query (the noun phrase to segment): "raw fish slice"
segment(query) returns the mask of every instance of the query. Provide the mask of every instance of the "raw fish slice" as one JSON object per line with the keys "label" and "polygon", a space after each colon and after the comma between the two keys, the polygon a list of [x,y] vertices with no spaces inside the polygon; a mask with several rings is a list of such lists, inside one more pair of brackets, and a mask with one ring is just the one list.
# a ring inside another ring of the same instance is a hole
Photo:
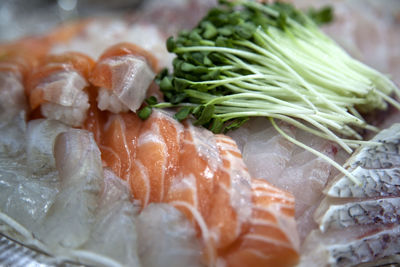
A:
{"label": "raw fish slice", "polygon": [[19,72],[7,71],[0,71],[0,125],[4,123],[20,113],[21,110],[27,111],[27,103],[25,95],[25,90],[24,88],[21,74]]}
{"label": "raw fish slice", "polygon": [[[33,179],[28,174],[25,158],[17,157],[8,157],[0,154],[0,210],[17,221],[31,231],[33,231],[41,227],[44,219],[51,206],[54,202],[58,192],[57,187],[57,183]],[[56,174],[51,177],[56,180]]]}
{"label": "raw fish slice", "polygon": [[[228,266],[237,261],[245,264],[246,255],[258,254],[258,265],[270,262],[284,262],[289,266],[298,260],[298,241],[294,217],[294,201],[291,195],[275,188],[262,180],[252,179],[242,159],[241,154],[235,142],[229,137],[222,135],[215,135],[206,129],[193,126],[190,121],[180,124],[172,117],[170,113],[153,109],[151,116],[145,121],[140,120],[136,114],[132,113],[119,114],[103,113],[105,120],[99,120],[100,112],[93,110],[86,124],[98,137],[104,165],[109,167],[124,180],[128,181],[134,198],[140,201],[143,210],[151,203],[160,202],[169,203],[183,213],[194,226],[197,236],[202,238],[203,253],[202,260],[212,265],[224,261]],[[260,244],[251,240],[255,236],[267,239],[272,242],[264,242],[259,251]],[[257,226],[258,221],[267,221],[268,226]],[[253,235],[246,235],[251,230]],[[258,212],[259,208],[266,212]],[[241,255],[242,249],[247,251]]]}
{"label": "raw fish slice", "polygon": [[[279,183],[280,178],[285,169],[289,164],[295,145],[288,141],[281,135],[277,134],[276,130],[271,127],[266,127],[255,131],[251,128],[252,134],[248,136],[248,139],[243,149],[243,153],[245,161],[253,176],[262,178],[267,177],[270,179],[276,179],[277,181],[269,181],[273,183]],[[268,125],[268,121],[257,119],[258,123]],[[294,131],[290,134],[294,135]],[[286,128],[285,128],[285,130],[291,130]]]}
{"label": "raw fish slice", "polygon": [[[296,217],[300,216],[306,209],[314,205],[321,197],[322,191],[330,177],[337,172],[335,168],[330,164],[290,142],[277,132],[267,120],[263,118],[250,119],[251,120],[241,128],[229,134],[239,145],[243,154],[243,159],[250,171],[250,174],[254,177],[262,178],[276,186],[292,193],[296,199]],[[337,161],[341,162],[343,156],[333,143],[314,136],[312,134],[298,130],[284,123],[278,125],[288,134],[297,140],[321,152]]]}
{"label": "raw fish slice", "polygon": [[[199,227],[205,247],[205,256],[210,263],[217,261],[228,266],[242,266],[250,262],[253,266],[264,266],[270,264],[282,264],[282,266],[291,266],[297,262],[299,245],[294,218],[294,202],[292,196],[268,184],[264,181],[251,178],[242,160],[241,155],[234,141],[228,137],[220,135],[212,136],[188,124],[189,130],[185,128],[185,135],[181,158],[185,163],[181,165],[181,176],[177,175],[178,182],[171,187],[169,193],[175,193],[175,198],[171,203],[184,212],[189,218],[193,218]],[[208,184],[207,175],[211,178],[213,184]]]}
{"label": "raw fish slice", "polygon": [[90,78],[90,82],[95,86],[99,87],[98,104],[99,109],[106,110],[116,113],[129,110],[135,112],[141,105],[146,96],[147,91],[153,80],[157,69],[157,61],[151,54],[140,47],[129,43],[121,43],[111,47],[104,52],[95,66]]}
{"label": "raw fish slice", "polygon": [[102,111],[97,108],[97,104],[96,100],[97,96],[97,88],[96,88],[92,86],[88,87],[89,103],[90,105],[89,109],[87,113],[87,117],[82,127],[84,129],[88,130],[88,131],[93,133],[96,143],[100,145],[102,137],[102,133],[104,130],[105,125],[108,118],[108,113]]}
{"label": "raw fish slice", "polygon": [[[213,134],[206,129],[193,126],[189,120],[182,125],[175,120],[169,113],[153,109],[151,116],[143,122],[133,113],[117,114],[103,113],[106,119],[102,121],[98,120],[99,113],[93,112],[86,124],[98,135],[103,162],[129,183],[134,199],[139,200],[144,211],[150,203],[159,202],[169,203],[183,213],[196,230],[197,238],[201,237],[203,250],[202,261],[212,265],[219,263],[235,266],[236,262],[245,263],[249,255],[256,257],[255,264],[278,263],[293,265],[298,259],[298,240],[294,218],[294,201],[291,195],[270,185],[262,180],[252,179],[242,159],[241,154],[235,142],[227,136]],[[257,225],[260,221],[268,223],[266,225]],[[265,241],[254,242],[255,237]]]}
{"label": "raw fish slice", "polygon": [[351,172],[360,180],[361,185],[356,185],[346,177],[342,175],[337,176],[324,191],[328,196],[335,197],[364,197],[387,196],[399,196],[400,190],[400,124],[394,124],[393,126],[380,132],[370,141],[382,143],[375,145],[363,146],[352,156],[346,164]]}
{"label": "raw fish slice", "polygon": [[235,143],[231,138],[223,135],[216,135],[215,138],[222,162],[222,166],[214,178],[214,190],[210,202],[212,203],[210,212],[206,219],[207,223],[213,243],[217,250],[221,250],[225,249],[237,239],[246,227],[244,226],[248,221],[252,212],[251,204],[252,198],[251,178],[241,156],[240,152]]}
{"label": "raw fish slice", "polygon": [[91,106],[88,113],[88,117],[84,124],[84,128],[88,130],[94,134],[94,137],[100,148],[104,164],[113,170],[116,175],[129,182],[131,180],[133,164],[135,158],[136,152],[137,141],[143,122],[136,114],[130,113],[112,114],[106,111],[99,110],[95,104],[96,93],[93,89],[90,94],[91,98]]}
{"label": "raw fish slice", "polygon": [[137,199],[141,200],[142,206],[146,206],[148,203],[164,201],[171,185],[173,176],[177,170],[180,148],[180,140],[183,135],[183,126],[170,116],[162,111],[154,110],[149,118],[142,124],[137,142],[136,152],[129,181],[134,195]]}
{"label": "raw fish slice", "polygon": [[29,121],[28,126],[26,139],[27,141],[27,148],[26,146],[27,154],[27,163],[28,169],[30,174],[35,175],[42,177],[50,172],[54,171],[56,168],[54,156],[53,152],[54,150],[54,145],[56,137],[62,132],[68,131],[69,127],[65,125],[60,122],[53,120],[38,119]]}
{"label": "raw fish slice", "polygon": [[115,175],[111,170],[104,169],[104,181],[102,190],[91,235],[88,241],[83,247],[84,249],[108,256],[112,258],[125,266],[140,266],[140,261],[137,253],[139,245],[137,241],[137,227],[135,222],[135,218],[138,214],[139,206],[132,203],[132,196],[127,183]]}
{"label": "raw fish slice", "polygon": [[348,181],[349,179],[341,176],[336,179],[324,190],[327,195],[334,197],[359,198],[370,197],[396,196],[400,195],[400,167],[396,167],[387,169],[365,169],[361,167],[358,167],[352,171],[352,174],[360,178],[361,185],[355,185],[352,181]]}
{"label": "raw fish slice", "polygon": [[196,229],[199,235],[202,239],[205,252],[204,258],[210,265],[214,264],[216,257],[215,247],[212,244],[211,235],[206,220],[211,208],[211,197],[213,193],[215,176],[221,163],[218,148],[213,134],[207,130],[193,126],[191,123],[188,123],[183,131],[180,143],[179,152],[179,156],[176,173],[172,178],[171,184],[166,195],[165,201],[180,210],[192,224],[196,225]]}
{"label": "raw fish slice", "polygon": [[318,230],[314,230],[307,238],[303,247],[303,255],[299,267],[314,266],[354,266],[361,263],[373,262],[382,258],[400,253],[400,227],[397,223],[385,228],[373,227],[362,228],[357,226],[349,228],[344,231],[332,231],[329,233],[322,233]]}
{"label": "raw fish slice", "polygon": [[98,108],[103,111],[107,110],[115,114],[128,112],[129,110],[128,106],[124,105],[120,100],[118,96],[111,91],[103,87],[99,88],[99,89],[97,101]]}
{"label": "raw fish slice", "polygon": [[100,147],[103,161],[120,177],[125,180],[130,181],[130,179],[137,141],[140,128],[142,121],[136,116],[131,116],[124,114],[117,114],[109,117],[101,136]]}
{"label": "raw fish slice", "polygon": [[0,45],[0,53],[1,57],[0,62],[0,71],[12,71],[20,74],[22,78],[22,82],[24,83],[26,78],[30,71],[36,67],[42,59],[48,52],[50,48],[51,43],[46,38],[38,37],[30,37],[24,38],[14,42],[6,43]]}
{"label": "raw fish slice", "polygon": [[[273,128],[271,124],[264,118],[255,118],[250,120],[240,128],[228,134],[237,142],[239,147],[243,154],[243,159],[252,177],[262,178],[273,185],[285,190],[294,195],[295,199],[295,216],[300,238],[301,242],[312,229],[318,226],[313,220],[312,214],[324,196],[322,192],[325,187],[327,182],[333,178],[338,172],[331,164],[295,145],[287,140]],[[282,122],[278,122],[279,127],[285,131],[290,136],[312,148],[323,153],[337,162],[342,163],[349,156],[332,142],[316,137],[309,133],[294,128]]]}
{"label": "raw fish slice", "polygon": [[47,46],[43,40],[32,38],[27,38],[19,41],[0,45],[0,116],[1,124],[12,119],[22,111],[28,112],[27,100],[25,94],[25,82],[29,72],[36,66],[40,58],[43,57],[47,50]]}
{"label": "raw fish slice", "polygon": [[356,225],[360,226],[365,225],[377,225],[397,223],[399,222],[400,214],[400,197],[394,197],[392,198],[374,199],[349,201],[349,199],[325,199],[321,204],[315,213],[315,217],[321,231],[324,232],[328,229],[344,229],[344,228]]}
{"label": "raw fish slice", "polygon": [[[181,144],[179,157],[178,170],[168,191],[166,202],[182,201],[186,202],[191,208],[181,206],[180,209],[192,220],[194,215],[196,220],[202,216],[196,216],[192,211],[197,211],[203,216],[209,214],[210,204],[210,199],[213,192],[214,184],[213,180],[216,173],[221,164],[221,160],[215,138],[211,132],[201,128],[196,127],[189,123],[185,128]],[[208,243],[209,237],[206,237]]]}
{"label": "raw fish slice", "polygon": [[103,172],[99,150],[95,142],[91,133],[83,130],[72,129],[57,136],[54,149],[56,165],[60,178],[60,190],[55,202],[51,207],[43,223],[43,226],[37,235],[47,245],[54,251],[61,251],[65,248],[71,249],[80,247],[88,240],[95,216],[95,211],[98,205],[99,195],[103,181]]}
{"label": "raw fish slice", "polygon": [[33,73],[30,77],[27,85],[30,104],[32,111],[41,106],[41,111],[44,116],[52,119],[56,119],[73,126],[81,126],[85,119],[87,111],[89,107],[88,100],[88,94],[84,90],[88,85],[86,80],[94,63],[93,60],[85,55],[73,52],[57,55],[50,55],[45,58],[43,63]]}
{"label": "raw fish slice", "polygon": [[[312,232],[306,241],[302,258],[303,267],[313,261],[320,262],[325,265],[336,266],[350,266],[362,263],[377,261],[384,257],[400,253],[400,224],[399,164],[398,160],[399,156],[398,146],[400,138],[400,124],[394,124],[393,126],[380,132],[370,141],[379,143],[366,144],[360,147],[345,164],[350,172],[360,181],[360,185],[355,184],[341,174],[336,177],[327,187],[324,191],[327,195],[323,200],[314,215],[316,221],[319,225],[319,229]],[[319,247],[314,251],[312,247]]]}
{"label": "raw fish slice", "polygon": [[26,128],[26,124],[25,120],[26,118],[25,111],[21,111],[14,116],[8,118],[7,120],[0,124],[0,153],[6,156],[16,156],[21,154],[25,152],[26,144],[24,141],[20,142],[25,139]]}
{"label": "raw fish slice", "polygon": [[276,188],[260,179],[253,179],[252,212],[248,229],[231,248],[224,257],[225,257],[228,266],[292,266],[296,264],[298,260],[299,241],[294,218],[294,199],[292,195]]}
{"label": "raw fish slice", "polygon": [[376,261],[368,263],[363,263],[356,266],[358,267],[372,267],[383,266],[392,267],[397,266],[400,261],[400,254],[395,254],[393,255],[384,257]]}
{"label": "raw fish slice", "polygon": [[[58,191],[56,187],[57,185],[57,175],[54,169],[47,169],[53,172],[43,179],[32,179],[27,164],[27,153],[26,151],[27,145],[25,141],[26,135],[30,135],[30,129],[26,130],[25,116],[17,116],[12,118],[13,120],[0,128],[0,210],[7,214],[32,231],[40,226],[45,216],[53,202]],[[36,135],[38,143],[49,140],[45,137]]]}
{"label": "raw fish slice", "polygon": [[194,267],[199,266],[203,266],[201,254],[201,245],[197,238],[195,229],[183,214],[173,207],[166,204],[157,204],[153,203],[145,207],[137,219],[137,224],[139,247],[139,255],[143,266],[161,267],[166,266],[183,267],[190,266]]}

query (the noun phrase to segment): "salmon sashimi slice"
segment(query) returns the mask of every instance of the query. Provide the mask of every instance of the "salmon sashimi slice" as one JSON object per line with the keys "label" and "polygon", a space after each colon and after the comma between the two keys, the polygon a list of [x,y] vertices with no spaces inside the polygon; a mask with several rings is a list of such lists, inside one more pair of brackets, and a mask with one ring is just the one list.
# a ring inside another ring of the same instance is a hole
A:
{"label": "salmon sashimi slice", "polygon": [[89,91],[91,105],[88,114],[88,116],[83,126],[84,129],[92,132],[97,143],[101,151],[103,164],[112,169],[116,175],[129,182],[131,179],[133,164],[136,152],[137,139],[143,122],[136,114],[130,113],[113,114],[107,111],[100,111],[95,104],[95,100],[97,93],[95,88],[91,87]]}
{"label": "salmon sashimi slice", "polygon": [[155,76],[155,71],[158,70],[157,61],[151,54],[140,47],[129,43],[121,43],[111,47],[104,52],[98,61],[93,70],[90,77],[90,82],[99,88],[98,100],[98,107],[102,110],[108,110],[115,113],[124,112],[130,110],[134,112],[140,107],[146,96],[147,91],[152,83]]}
{"label": "salmon sashimi slice", "polygon": [[166,113],[161,111],[156,111],[143,123],[138,140],[137,145],[135,162],[134,175],[132,175],[130,180],[134,194],[140,194],[134,184],[141,183],[146,186],[145,195],[142,196],[142,205],[145,206],[149,203],[154,202],[160,202],[164,201],[171,183],[177,169],[179,156],[181,135],[183,134],[183,126]]}
{"label": "salmon sashimi slice", "polygon": [[30,76],[27,85],[27,92],[29,99],[31,109],[34,110],[40,107],[42,115],[48,118],[59,120],[69,125],[77,127],[82,125],[86,117],[89,106],[88,99],[88,93],[84,90],[88,85],[87,78],[94,64],[94,60],[83,54],[75,52],[67,52],[67,53],[56,55],[49,55],[44,58],[41,63]]}
{"label": "salmon sashimi slice", "polygon": [[48,52],[50,48],[50,42],[44,38],[36,37],[28,37],[17,41],[0,45],[0,71],[18,71],[25,79],[29,72],[37,66],[40,61]]}
{"label": "salmon sashimi slice", "polygon": [[246,227],[245,223],[249,218],[251,214],[251,178],[242,159],[241,154],[234,141],[229,137],[222,135],[216,135],[215,138],[222,162],[221,168],[218,172],[214,179],[214,192],[211,199],[212,207],[209,215],[207,219],[208,224],[212,233],[213,240],[217,249],[221,251],[225,249],[235,241]]}
{"label": "salmon sashimi slice", "polygon": [[[175,185],[179,185],[178,180],[185,184],[194,186],[194,188],[190,187],[186,188],[197,195],[192,196],[194,208],[198,210],[202,214],[208,214],[210,206],[209,202],[214,186],[213,178],[219,167],[220,161],[218,150],[213,134],[206,130],[205,130],[189,124],[185,127],[179,161],[179,170],[173,184]],[[171,189],[168,199],[170,201],[176,198],[174,195],[174,190]],[[179,187],[178,192],[184,189]]]}
{"label": "salmon sashimi slice", "polygon": [[27,113],[29,112],[25,94],[25,87],[26,81],[29,71],[35,67],[40,59],[40,58],[44,56],[48,49],[48,44],[42,38],[30,38],[25,38],[19,41],[4,44],[0,45],[0,118],[4,121],[17,115],[22,109]]}
{"label": "salmon sashimi slice", "polygon": [[294,199],[292,195],[269,184],[265,180],[252,178],[248,172],[236,143],[229,137],[222,135],[216,135],[205,129],[194,126],[188,121],[183,124],[179,123],[167,112],[154,109],[148,120],[143,121],[134,113],[115,114],[103,111],[104,121],[92,119],[97,127],[91,127],[99,133],[103,164],[109,167],[118,175],[129,183],[134,199],[140,200],[143,209],[151,203],[168,203],[182,212],[195,227],[198,237],[202,240],[204,262],[210,266],[221,264],[225,266],[293,266],[298,260],[299,244],[294,217]]}
{"label": "salmon sashimi slice", "polygon": [[299,240],[296,229],[296,224],[294,218],[294,197],[287,192],[277,189],[263,180],[257,179],[253,179],[252,190],[252,203],[251,207],[252,211],[251,216],[249,219],[246,231],[233,245],[224,255],[228,266],[293,266],[298,262],[299,258],[298,250],[299,248]]}
{"label": "salmon sashimi slice", "polygon": [[197,228],[198,234],[203,240],[205,261],[210,265],[214,265],[218,262],[224,262],[229,266],[245,266],[249,260],[257,266],[291,266],[297,262],[299,245],[294,217],[294,199],[292,195],[276,188],[261,179],[253,179],[248,172],[236,143],[229,137],[222,135],[215,135],[207,130],[193,126],[188,121],[183,127],[168,114],[155,109],[149,119],[143,122],[138,137],[130,184],[134,197],[141,200],[143,206],[153,202],[167,202],[179,209]]}
{"label": "salmon sashimi slice", "polygon": [[98,109],[96,103],[97,94],[97,90],[98,89],[93,86],[89,86],[87,89],[88,94],[89,98],[89,106],[90,104],[89,110],[88,110],[86,119],[82,127],[83,128],[93,133],[95,141],[99,145],[101,144],[103,129],[108,117],[107,112],[104,112]]}
{"label": "salmon sashimi slice", "polygon": [[125,180],[129,181],[132,169],[137,138],[142,121],[136,116],[114,115],[110,114],[108,121],[104,128],[104,135],[103,135],[100,147],[102,154],[103,161],[107,162],[109,167],[111,167],[116,174]]}

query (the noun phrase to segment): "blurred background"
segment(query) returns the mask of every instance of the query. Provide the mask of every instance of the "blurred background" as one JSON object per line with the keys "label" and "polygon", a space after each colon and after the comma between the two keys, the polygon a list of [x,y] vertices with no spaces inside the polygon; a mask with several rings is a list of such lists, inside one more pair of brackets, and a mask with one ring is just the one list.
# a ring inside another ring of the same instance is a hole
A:
{"label": "blurred background", "polygon": [[27,35],[42,33],[48,30],[61,22],[77,18],[98,15],[111,15],[129,12],[137,9],[143,1],[139,0],[51,0],[0,0],[0,41],[11,40]]}
{"label": "blurred background", "polygon": [[[107,15],[124,14],[137,11],[144,6],[164,5],[172,2],[171,6],[182,5],[192,2],[204,2],[208,6],[213,2],[217,2],[217,0],[212,1],[208,0],[198,0],[196,1],[190,0],[90,0],[0,0],[0,41],[13,40],[22,36],[27,35],[42,33],[62,22],[77,18],[92,16]],[[374,9],[381,18],[396,18],[400,21],[400,0],[297,0],[290,0],[300,7],[315,6],[319,6],[327,4],[340,7],[343,3],[349,7],[351,12],[362,13],[367,13],[371,11],[367,9]]]}
{"label": "blurred background", "polygon": [[[217,0],[0,0],[0,43],[17,39],[29,35],[44,34],[59,24],[79,18],[106,16],[122,17],[129,25],[133,25],[139,21],[152,24],[164,33],[165,37],[176,34],[180,29],[193,27],[210,7],[216,4]],[[287,2],[292,2],[299,7],[306,9],[310,7],[319,7],[330,4],[334,10],[334,22],[324,27],[324,31],[332,37],[352,55],[383,72],[387,73],[400,85],[400,0],[283,0]]]}

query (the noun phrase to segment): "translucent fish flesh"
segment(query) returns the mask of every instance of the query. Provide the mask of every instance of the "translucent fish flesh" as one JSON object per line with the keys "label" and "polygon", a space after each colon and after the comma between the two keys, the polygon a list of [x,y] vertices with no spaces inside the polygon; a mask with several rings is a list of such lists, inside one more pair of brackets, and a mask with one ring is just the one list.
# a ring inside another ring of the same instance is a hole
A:
{"label": "translucent fish flesh", "polygon": [[134,112],[140,107],[146,96],[147,91],[155,76],[154,72],[157,68],[156,59],[149,53],[143,49],[132,44],[122,43],[111,47],[104,52],[94,68],[90,79],[91,83],[100,88],[97,100],[99,109],[104,110],[108,110],[115,113],[130,110]]}
{"label": "translucent fish flesh", "polygon": [[307,238],[304,245],[301,266],[307,266],[312,262],[317,262],[322,266],[350,266],[367,263],[374,264],[386,258],[400,254],[400,194],[399,190],[400,156],[399,146],[400,142],[400,124],[395,124],[384,130],[371,139],[371,143],[363,145],[348,159],[344,166],[360,181],[358,185],[342,174],[333,179],[324,190],[326,196],[316,210],[314,217],[320,228],[313,230]]}
{"label": "translucent fish flesh", "polygon": [[167,112],[154,109],[150,117],[143,122],[134,113],[118,114],[103,114],[103,120],[97,119],[95,111],[87,123],[98,138],[104,164],[129,183],[134,199],[139,200],[144,211],[152,203],[168,203],[184,214],[194,226],[203,246],[202,263],[212,265],[218,262],[231,266],[241,266],[250,262],[254,266],[262,266],[266,264],[288,266],[295,264],[298,258],[299,241],[294,218],[294,200],[292,195],[274,187],[263,180],[251,177],[242,159],[239,149],[231,138],[223,135],[215,135],[205,129],[193,126],[190,122],[181,125]]}
{"label": "translucent fish flesh", "polygon": [[[83,130],[72,129],[64,133],[61,133],[57,138],[55,144],[55,159],[56,165],[60,178],[60,185],[59,192],[54,203],[46,216],[41,229],[38,233],[38,237],[44,241],[49,247],[56,251],[65,248],[76,248],[84,244],[90,235],[91,225],[95,217],[94,213],[98,205],[98,199],[103,181],[103,171],[100,156],[100,152],[90,133]],[[59,235],[61,231],[65,235]]]}
{"label": "translucent fish flesh", "polygon": [[361,147],[347,162],[345,166],[357,177],[359,177],[361,185],[354,184],[346,177],[342,175],[335,178],[329,186],[324,190],[328,196],[336,197],[363,198],[368,197],[391,196],[400,196],[400,124],[394,124],[393,126],[382,131],[371,140],[371,141],[380,143],[375,145]]}

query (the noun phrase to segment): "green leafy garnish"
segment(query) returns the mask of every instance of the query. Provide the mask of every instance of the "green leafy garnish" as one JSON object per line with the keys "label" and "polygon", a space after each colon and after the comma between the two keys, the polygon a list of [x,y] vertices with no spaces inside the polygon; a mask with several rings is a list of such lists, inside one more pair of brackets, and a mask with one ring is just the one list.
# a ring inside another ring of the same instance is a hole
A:
{"label": "green leafy garnish", "polygon": [[377,127],[367,124],[360,114],[379,109],[387,109],[388,102],[400,109],[400,104],[389,96],[394,93],[400,97],[399,89],[384,75],[352,58],[316,26],[332,20],[332,11],[329,7],[318,11],[311,9],[306,13],[296,9],[292,5],[284,3],[263,4],[253,1],[237,0],[235,1],[220,1],[220,5],[214,8],[199,22],[198,26],[190,31],[183,31],[175,38],[168,38],[167,49],[177,55],[173,63],[173,74],[164,71],[156,78],[167,102],[153,105],[155,107],[182,107],[175,117],[181,120],[192,114],[197,120],[196,124],[205,126],[215,132],[223,132],[240,127],[249,117],[260,116],[281,120],[323,138],[335,141],[348,152],[359,145],[362,138],[358,131],[365,129],[377,131]]}
{"label": "green leafy garnish", "polygon": [[143,120],[147,119],[151,114],[152,112],[152,108],[150,106],[146,106],[144,107],[137,112],[138,116]]}

